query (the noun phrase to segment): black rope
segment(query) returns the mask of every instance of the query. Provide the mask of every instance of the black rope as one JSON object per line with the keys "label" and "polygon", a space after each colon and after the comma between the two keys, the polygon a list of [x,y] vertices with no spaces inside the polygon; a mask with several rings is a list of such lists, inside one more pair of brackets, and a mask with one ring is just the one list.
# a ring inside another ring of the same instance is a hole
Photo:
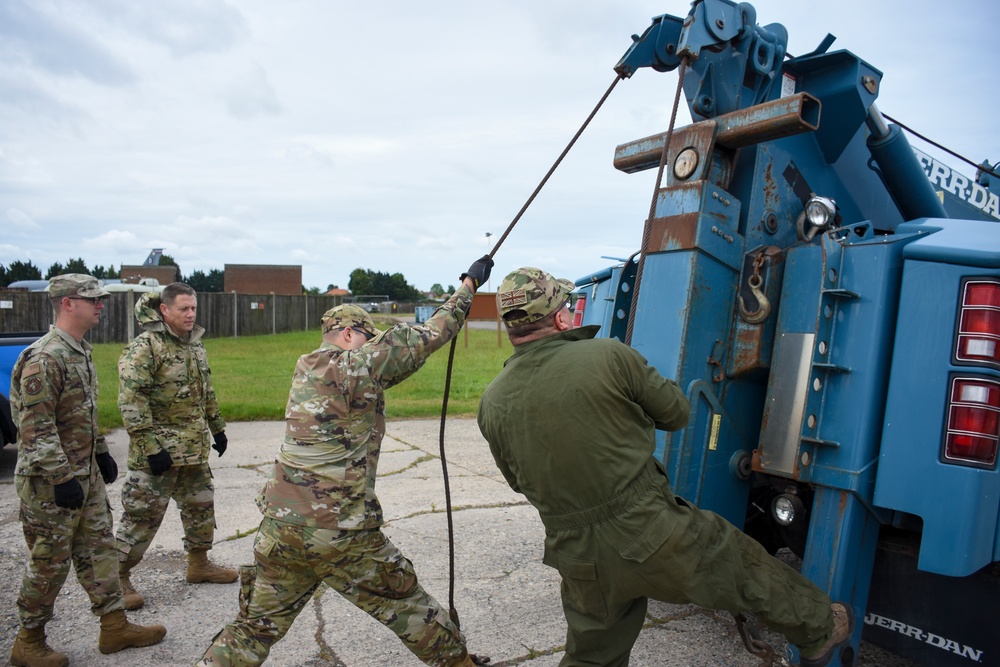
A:
{"label": "black rope", "polygon": [[[457,335],[451,342],[447,366],[439,434],[439,449],[443,473],[449,545],[449,615],[456,626],[461,626],[454,600],[455,571],[454,542],[454,531],[450,487],[445,450],[444,438],[448,403],[453,367],[454,356],[457,340]],[[545,175],[489,253],[491,259],[520,219],[602,106],[620,80],[617,76],[597,104]]]}
{"label": "black rope", "polygon": [[903,129],[917,137],[941,150],[994,177],[1000,178],[1000,175],[993,169],[987,166],[980,165],[916,131],[899,121],[886,114],[881,114],[888,120],[894,123]]}
{"label": "black rope", "polygon": [[454,531],[451,500],[450,483],[447,467],[444,439],[445,423],[451,383],[453,362],[456,347],[457,335],[450,344],[441,415],[439,449],[443,475],[449,543],[449,615],[456,626],[461,627],[454,601],[454,580],[455,564]]}

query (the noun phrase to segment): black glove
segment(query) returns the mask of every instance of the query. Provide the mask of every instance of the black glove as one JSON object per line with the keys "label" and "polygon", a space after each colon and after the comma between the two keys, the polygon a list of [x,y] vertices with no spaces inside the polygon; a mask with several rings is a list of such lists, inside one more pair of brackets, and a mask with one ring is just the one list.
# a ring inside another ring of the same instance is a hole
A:
{"label": "black glove", "polygon": [[465,278],[470,278],[473,282],[475,291],[485,282],[489,279],[492,267],[494,266],[494,260],[487,254],[473,263],[470,267],[468,271],[460,276],[460,280],[464,281]]}
{"label": "black glove", "polygon": [[116,463],[110,453],[107,452],[96,455],[96,461],[105,484],[111,484],[117,479],[118,473],[118,468]]}
{"label": "black glove", "polygon": [[55,502],[58,507],[69,509],[82,509],[84,498],[83,490],[79,482],[74,478],[66,482],[60,484],[54,485],[54,490]]}
{"label": "black glove", "polygon": [[228,443],[228,439],[224,431],[221,431],[213,435],[214,443],[211,448],[215,449],[220,457],[225,453]]}
{"label": "black glove", "polygon": [[151,473],[155,476],[161,475],[172,467],[172,460],[170,455],[166,450],[162,449],[154,455],[147,457],[151,469]]}

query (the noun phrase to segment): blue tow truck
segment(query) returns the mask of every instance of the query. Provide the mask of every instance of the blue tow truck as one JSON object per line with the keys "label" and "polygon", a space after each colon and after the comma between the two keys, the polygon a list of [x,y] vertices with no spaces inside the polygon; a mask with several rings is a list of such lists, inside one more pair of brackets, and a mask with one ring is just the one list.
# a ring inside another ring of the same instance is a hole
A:
{"label": "blue tow truck", "polygon": [[[802,558],[802,572],[837,599],[852,605],[858,622],[850,646],[841,649],[834,664],[854,666],[861,637],[926,666],[1000,665],[1000,474],[997,457],[1000,425],[1000,180],[987,162],[973,178],[955,177],[914,152],[899,126],[888,123],[875,104],[883,73],[849,51],[831,50],[832,36],[804,56],[787,56],[787,31],[781,24],[758,25],[753,7],[724,0],[695,0],[687,17],[659,16],[633,43],[614,69],[624,78],[645,67],[668,72],[684,66],[683,89],[694,124],[618,145],[613,164],[626,173],[663,168],[653,211],[632,258],[576,281],[583,306],[582,324],[601,324],[602,334],[625,341],[686,390],[692,409],[689,425],[678,433],[658,433],[658,451],[677,493],[739,525],[773,552],[785,546]],[[949,196],[965,200],[964,209],[943,205]]]}
{"label": "blue tow truck", "polygon": [[16,427],[11,418],[11,413],[9,401],[9,392],[13,367],[20,353],[43,334],[37,333],[26,333],[8,334],[0,334],[0,447],[14,443],[16,439]]}

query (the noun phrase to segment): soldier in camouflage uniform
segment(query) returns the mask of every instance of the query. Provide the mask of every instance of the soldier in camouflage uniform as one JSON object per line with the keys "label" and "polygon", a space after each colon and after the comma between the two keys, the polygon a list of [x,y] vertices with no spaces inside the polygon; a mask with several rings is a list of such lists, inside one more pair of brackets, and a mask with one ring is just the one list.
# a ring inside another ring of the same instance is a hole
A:
{"label": "soldier in camouflage uniform", "polygon": [[698,509],[672,493],[666,474],[654,455],[656,429],[674,431],[686,426],[691,406],[678,384],[661,376],[636,350],[616,340],[595,338],[599,326],[574,328],[568,300],[575,285],[531,266],[508,273],[497,291],[497,306],[515,351],[481,398],[477,421],[498,466],[513,490],[523,494],[535,506],[546,529],[543,563],[559,571],[563,604],[568,627],[566,651],[559,667],[627,667],[632,646],[644,623],[648,598],[736,612],[752,612],[800,648],[802,666],[816,667],[830,663],[834,650],[848,641],[854,628],[851,607],[834,602],[811,581],[768,554],[761,545],[716,514]]}
{"label": "soldier in camouflage uniform", "polygon": [[118,404],[130,441],[127,465],[129,469],[122,491],[123,514],[116,536],[127,610],[142,607],[145,599],[135,589],[130,578],[131,570],[140,562],[160,526],[171,498],[179,508],[184,531],[183,544],[187,554],[186,580],[190,583],[229,583],[237,580],[236,570],[220,567],[208,560],[207,553],[212,547],[215,525],[214,492],[209,462],[210,432],[220,457],[227,449],[225,426],[211,382],[206,352],[201,340],[205,329],[195,324],[197,301],[195,290],[183,283],[171,283],[160,293],[146,292],[135,305],[135,316],[144,329],[124,350],[119,361],[120,390]]}
{"label": "soldier in camouflage uniform", "polygon": [[98,431],[97,408],[98,383],[89,343],[82,336],[99,322],[106,293],[92,275],[66,274],[52,278],[47,289],[55,314],[55,326],[20,355],[12,372],[10,400],[13,420],[19,426],[15,484],[24,536],[30,553],[17,602],[20,628],[11,650],[11,664],[23,667],[64,667],[69,658],[50,649],[45,640],[45,627],[53,615],[53,606],[72,564],[91,601],[91,611],[100,618],[99,650],[104,653],[157,643],[166,635],[163,626],[142,627],[129,623],[125,616],[106,487],[117,478],[117,465]]}
{"label": "soldier in camouflage uniform", "polygon": [[458,291],[421,326],[397,325],[380,334],[365,311],[354,305],[341,305],[326,312],[322,318],[323,344],[319,349],[298,359],[286,410],[286,434],[271,476],[256,500],[264,516],[254,544],[255,565],[242,568],[238,618],[222,630],[197,665],[254,666],[264,663],[272,645],[282,638],[319,585],[324,583],[395,632],[410,651],[426,664],[438,667],[468,667],[488,661],[468,654],[463,635],[444,609],[419,584],[411,562],[382,534],[383,513],[375,492],[376,472],[385,426],[385,390],[415,373],[430,355],[455,336],[463,324],[475,289],[488,278],[493,261],[487,256],[472,264]]}

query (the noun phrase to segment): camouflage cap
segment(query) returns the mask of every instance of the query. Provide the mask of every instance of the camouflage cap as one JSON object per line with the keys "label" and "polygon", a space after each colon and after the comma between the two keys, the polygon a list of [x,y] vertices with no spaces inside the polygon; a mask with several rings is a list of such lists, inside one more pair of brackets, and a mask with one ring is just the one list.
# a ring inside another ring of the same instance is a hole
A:
{"label": "camouflage cap", "polygon": [[375,337],[379,333],[370,315],[360,307],[350,304],[343,304],[327,311],[322,318],[322,332],[326,333],[335,329],[349,327],[362,330]]}
{"label": "camouflage cap", "polygon": [[50,278],[46,290],[51,298],[56,298],[77,296],[88,298],[109,296],[109,292],[102,288],[97,278],[87,274],[72,273],[60,275]]}
{"label": "camouflage cap", "polygon": [[560,308],[566,303],[570,293],[575,289],[575,284],[568,280],[556,278],[541,269],[530,267],[522,267],[508,274],[501,283],[496,296],[498,311],[508,328],[531,323],[540,320]]}

